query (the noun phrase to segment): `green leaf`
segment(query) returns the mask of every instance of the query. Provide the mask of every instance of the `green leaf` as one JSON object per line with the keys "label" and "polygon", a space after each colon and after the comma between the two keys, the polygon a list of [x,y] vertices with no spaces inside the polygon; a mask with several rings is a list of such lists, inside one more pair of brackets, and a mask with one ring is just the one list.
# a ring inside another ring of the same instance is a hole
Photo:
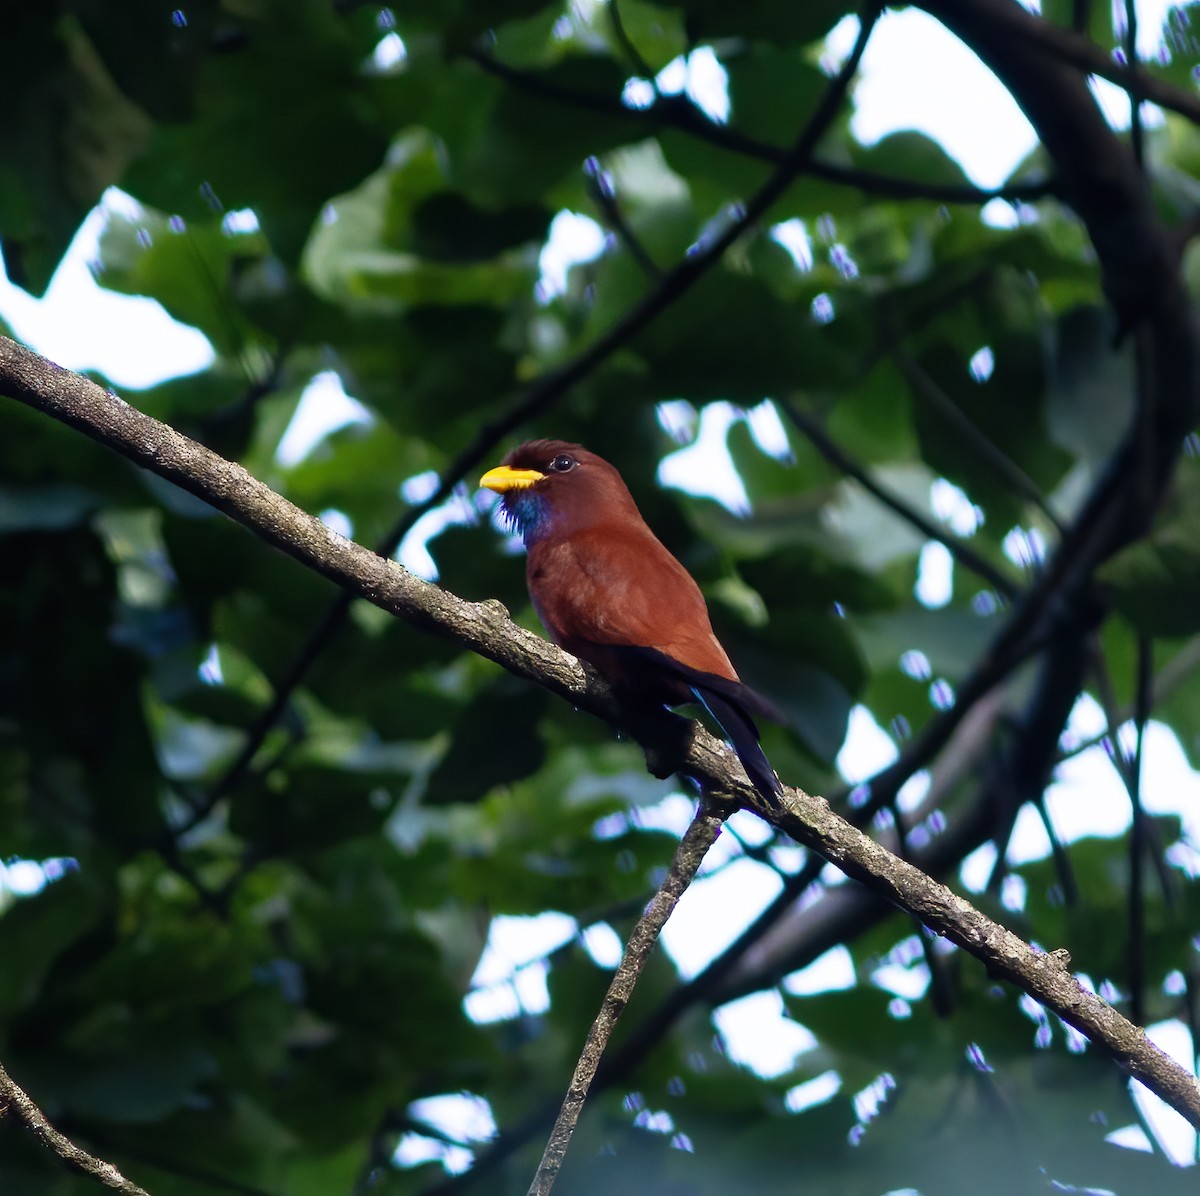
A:
{"label": "green leaf", "polygon": [[545,239],[551,214],[544,208],[529,204],[493,211],[477,207],[467,198],[452,191],[436,192],[422,200],[412,212],[412,249],[420,256],[450,262],[487,261],[511,247]]}
{"label": "green leaf", "polygon": [[119,182],[127,166],[138,156],[153,133],[147,117],[115,84],[104,59],[78,21],[47,8],[11,14],[10,45],[21,49],[5,56],[5,73],[11,87],[12,107],[0,133],[0,237],[4,241],[6,269],[13,281],[36,294],[43,293],[85,214],[97,203],[106,188]]}
{"label": "green leaf", "polygon": [[81,486],[66,483],[26,489],[0,486],[0,535],[17,531],[48,530],[61,530],[81,522],[101,501],[101,497]]}
{"label": "green leaf", "polygon": [[466,706],[454,724],[444,757],[430,779],[425,801],[432,804],[478,801],[496,786],[510,783],[528,776],[541,765],[545,757],[545,746],[537,730],[538,717],[547,700],[544,691],[507,678],[491,686]]}
{"label": "green leaf", "polygon": [[968,180],[957,160],[950,156],[939,143],[923,133],[910,130],[888,134],[869,146],[850,145],[851,159],[856,167],[889,177],[931,184],[966,186]]}
{"label": "green leaf", "polygon": [[64,952],[90,934],[106,917],[112,898],[98,889],[87,877],[74,873],[46,887],[35,896],[7,903],[0,916],[0,947],[8,957],[22,959],[22,968],[4,969],[0,976],[0,1012],[9,1019],[36,1001],[46,975]]}
{"label": "green leaf", "polygon": [[[548,69],[530,73],[530,88],[507,87],[474,68],[453,73],[428,116],[428,125],[447,143],[450,179],[479,204],[494,206],[535,201],[569,177],[581,182],[584,159],[620,145],[643,140],[645,128],[633,113],[623,113],[617,105],[628,74],[608,59],[577,55]],[[546,105],[534,89],[564,87],[573,92],[609,100],[615,106],[613,112],[584,104]],[[536,153],[530,154],[529,130],[536,129]]]}
{"label": "green leaf", "polygon": [[213,202],[227,210],[252,208],[273,251],[289,264],[295,264],[325,201],[355,184],[383,159],[390,133],[380,108],[387,85],[361,69],[378,36],[369,23],[347,21],[321,0],[265,0],[244,7],[220,29],[220,52],[206,54],[193,86],[198,120],[157,127],[148,149],[124,178],[124,185],[148,205],[183,216],[190,224],[211,214]]}
{"label": "green leaf", "polygon": [[686,10],[692,35],[702,41],[731,36],[768,39],[788,43],[813,41],[825,35],[843,14],[845,7],[841,0],[818,0],[799,9],[782,8],[766,0],[753,0],[732,10],[718,0],[690,0]]}
{"label": "green leaf", "polygon": [[154,296],[176,320],[199,328],[221,353],[237,356],[244,353],[253,339],[252,327],[240,314],[230,288],[234,271],[266,254],[265,240],[257,234],[236,234],[226,231],[218,221],[211,220],[185,225],[156,212],[143,210],[136,217],[110,212],[100,242],[100,277],[107,287],[128,294]]}
{"label": "green leaf", "polygon": [[[808,113],[817,102],[829,80],[802,53],[761,45],[728,57],[726,63],[730,104],[730,121],[740,132],[782,149],[788,147],[795,139]],[[780,96],[787,96],[787,103],[780,103]]]}
{"label": "green leaf", "polygon": [[1200,629],[1200,614],[1193,599],[1200,584],[1200,469],[1188,460],[1180,467],[1173,490],[1148,537],[1122,550],[1096,572],[1113,604],[1142,632],[1153,635],[1176,636],[1192,634]]}
{"label": "green leaf", "polygon": [[1052,387],[1048,396],[1047,417],[1049,430],[1056,443],[1097,467],[1109,458],[1132,419],[1135,392],[1133,355],[1131,347],[1113,348],[1111,317],[1099,307],[1080,307],[1064,313],[1056,325],[1056,354]]}

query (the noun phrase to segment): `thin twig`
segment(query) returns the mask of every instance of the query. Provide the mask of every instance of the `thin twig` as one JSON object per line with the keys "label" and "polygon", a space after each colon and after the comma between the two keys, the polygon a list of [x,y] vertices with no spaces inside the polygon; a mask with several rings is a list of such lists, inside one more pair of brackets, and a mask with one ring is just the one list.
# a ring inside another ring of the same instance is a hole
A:
{"label": "thin twig", "polygon": [[124,1196],[149,1196],[146,1191],[124,1176],[114,1165],[89,1154],[53,1127],[32,1099],[17,1084],[0,1064],[0,1118],[10,1117],[23,1129],[54,1154],[68,1169],[84,1174]]}
{"label": "thin twig", "polygon": [[[633,124],[674,128],[731,153],[778,165],[786,158],[788,150],[739,131],[736,127],[712,122],[683,96],[661,96],[645,110],[626,107],[619,97],[581,91],[558,83],[543,76],[508,65],[482,49],[470,49],[465,56],[488,72],[529,93],[556,102],[627,119]],[[1032,202],[1056,194],[1056,184],[1049,180],[1038,180],[989,189],[963,184],[940,184],[898,178],[867,170],[824,161],[814,156],[803,172],[818,179],[858,190],[881,199],[924,201],[947,204],[983,205],[995,198],[1011,202]]]}
{"label": "thin twig", "polygon": [[[1117,710],[1115,688],[1097,636],[1093,648],[1092,669],[1096,679],[1097,690],[1108,727],[1100,741],[1104,747],[1106,757],[1116,772],[1130,799],[1132,820],[1142,807],[1140,791],[1140,758],[1144,727],[1153,710],[1155,697],[1152,677],[1143,675],[1143,669],[1150,669],[1153,654],[1144,659],[1141,654],[1141,637],[1135,652],[1138,670],[1134,701],[1129,716],[1120,720]],[[1167,907],[1174,907],[1174,878],[1163,856],[1162,846],[1153,823],[1143,818],[1137,830],[1131,825],[1131,839],[1140,838],[1155,864],[1156,873]],[[1132,753],[1120,742],[1119,730],[1130,719],[1135,723],[1137,742]],[[1135,865],[1131,863],[1131,872],[1141,870],[1141,860]],[[1137,919],[1131,907],[1131,924]]]}
{"label": "thin twig", "polygon": [[[1131,1017],[1142,1022],[1145,1011],[1146,959],[1146,926],[1144,880],[1144,866],[1145,856],[1150,847],[1147,821],[1142,792],[1145,732],[1150,712],[1152,673],[1152,642],[1144,635],[1138,637],[1137,649],[1136,716],[1136,742],[1129,769],[1130,779],[1131,820],[1129,854],[1129,941],[1127,981],[1129,988]],[[1120,745],[1114,744],[1115,750],[1120,751]]]}
{"label": "thin twig", "polygon": [[1061,536],[1064,528],[1035,482],[976,425],[895,338],[889,338],[891,357],[914,396],[951,424],[956,435],[1015,492],[1037,507]]}
{"label": "thin twig", "polygon": [[[680,984],[641,1022],[616,1050],[606,1055],[593,1082],[592,1092],[606,1090],[626,1076],[642,1061],[686,1011],[707,997],[717,986],[723,977],[817,878],[826,862],[818,856],[811,853],[800,872],[784,878],[782,890],[744,932],[727,948],[691,979]],[[446,1196],[477,1183],[553,1123],[559,1105],[552,1103],[539,1108],[518,1122],[503,1129],[476,1159],[470,1171],[448,1178],[430,1189],[425,1196]]]}
{"label": "thin twig", "polygon": [[609,0],[607,7],[614,36],[627,57],[630,64],[639,76],[653,82],[656,73],[646,61],[628,35],[620,14],[618,0]]}
{"label": "thin twig", "polygon": [[[1125,64],[1132,73],[1139,73],[1138,68],[1137,38],[1138,34],[1138,17],[1136,0],[1125,0],[1124,6],[1125,20],[1124,46]],[[1130,115],[1131,148],[1139,168],[1144,174],[1146,168],[1144,128],[1140,101],[1131,91],[1128,96],[1131,110]]]}
{"label": "thin twig", "polygon": [[609,176],[598,159],[591,157],[584,163],[589,182],[588,192],[600,209],[606,223],[610,225],[649,280],[660,279],[663,272],[633,232],[622,211]]}
{"label": "thin twig", "polygon": [[1042,823],[1043,828],[1050,846],[1051,856],[1062,892],[1063,904],[1070,907],[1076,906],[1079,901],[1079,887],[1066,845],[1064,844],[1050,815],[1049,807],[1044,790],[1030,799]]}
{"label": "thin twig", "polygon": [[917,529],[927,538],[942,544],[959,564],[975,573],[1000,594],[1011,600],[1017,597],[1019,589],[1012,581],[962,540],[945,529],[877,481],[856,461],[838,445],[815,418],[801,409],[787,396],[776,400],[777,404],[824,458],[842,473],[856,481],[869,493],[901,519]]}
{"label": "thin twig", "polygon": [[592,1082],[617,1022],[627,1005],[661,930],[694,877],[705,855],[717,838],[730,809],[719,810],[703,800],[692,822],[679,844],[667,875],[631,933],[623,957],[590,1030],[557,1119],[551,1132],[529,1191],[529,1196],[548,1196],[555,1183]]}

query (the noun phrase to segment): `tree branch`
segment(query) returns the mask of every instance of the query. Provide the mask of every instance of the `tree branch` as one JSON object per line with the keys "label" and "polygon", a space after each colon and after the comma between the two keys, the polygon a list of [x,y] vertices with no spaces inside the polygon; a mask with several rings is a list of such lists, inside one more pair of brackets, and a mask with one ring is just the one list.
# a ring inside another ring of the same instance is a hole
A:
{"label": "tree branch", "polygon": [[[776,165],[785,160],[788,150],[740,131],[736,127],[712,122],[683,96],[660,96],[646,109],[630,109],[617,96],[581,91],[507,64],[483,50],[470,49],[465,56],[487,72],[528,93],[556,102],[627,119],[631,122],[679,130],[726,151]],[[1011,202],[1032,202],[1057,193],[1053,181],[1041,180],[988,189],[962,184],[940,184],[898,178],[867,170],[829,162],[813,157],[803,173],[828,182],[856,189],[876,198],[981,205],[997,198]]]}
{"label": "tree branch", "polygon": [[615,39],[627,57],[631,66],[644,78],[653,80],[655,76],[654,70],[646,61],[629,37],[620,15],[618,0],[611,0],[607,6],[611,25]]}
{"label": "tree branch", "polygon": [[[588,190],[605,220],[632,256],[647,278],[653,281],[661,278],[663,272],[658,266],[633,232],[622,211],[610,177],[595,157],[591,157],[584,163],[589,182]],[[615,13],[615,5],[610,5],[611,10]]]}
{"label": "tree branch", "polygon": [[815,418],[798,407],[791,397],[776,398],[776,403],[798,429],[827,461],[846,476],[854,480],[884,506],[927,538],[942,544],[959,564],[973,572],[1000,594],[1011,600],[1019,594],[1019,586],[962,540],[938,524],[874,479],[871,474],[841,448]]}
{"label": "tree branch", "polygon": [[[594,1082],[594,1090],[605,1090],[625,1080],[687,1011],[701,1002],[715,1006],[773,985],[786,975],[887,917],[892,908],[863,886],[845,885],[826,889],[814,903],[798,910],[797,902],[818,880],[826,861],[810,852],[801,869],[783,879],[781,890],[735,940],[693,977],[677,985],[629,1034],[618,1049],[606,1058]],[[915,854],[914,862],[931,876],[943,875],[990,836],[994,823],[990,804],[977,800],[965,816],[951,816],[945,830]],[[943,753],[924,804],[931,808],[940,805],[938,791],[953,788],[962,777],[976,770],[981,740],[986,738],[998,714],[999,703],[993,696],[975,706],[949,749]],[[434,1186],[426,1196],[445,1196],[472,1185],[545,1129],[556,1115],[553,1107],[543,1107],[502,1130],[477,1159],[471,1170]],[[850,822],[864,825],[862,808],[849,811]],[[835,806],[841,803],[836,794],[829,799]]]}
{"label": "tree branch", "polygon": [[[7,338],[0,337],[0,391],[73,427],[199,497],[306,566],[420,628],[443,636],[613,722],[620,714],[610,690],[564,651],[513,624],[499,602],[469,603],[340,536],[252,477],[247,471],[140,412],[87,379],[63,369]],[[783,813],[770,809],[752,787],[730,749],[697,725],[679,765],[707,793],[750,808],[892,903],[917,915],[926,925],[980,959],[992,973],[1010,981],[1085,1034],[1130,1073],[1200,1128],[1200,1088],[1195,1079],[1095,994],[1081,987],[1057,959],[1037,951],[912,865],[902,861],[834,813],[825,801],[796,788],[785,791]]]}
{"label": "tree branch", "polygon": [[[1129,329],[1148,315],[1167,317],[1174,309],[1176,330],[1189,320],[1190,302],[1178,272],[1179,249],[1156,216],[1147,184],[1130,151],[1113,135],[1078,66],[1133,87],[1129,72],[1115,66],[1100,47],[1027,12],[1016,0],[921,0],[921,5],[963,41],[996,73],[1030,120],[1055,163],[1063,197],[1077,212],[1086,226],[1101,262],[1105,289],[1116,310],[1122,329]],[[1200,120],[1200,99],[1180,95],[1189,116]],[[1163,100],[1143,89],[1142,98]],[[1138,74],[1135,80],[1145,84],[1149,77]]]}
{"label": "tree branch", "polygon": [[[1140,69],[1117,61],[1111,51],[1079,32],[1055,24],[1033,14],[1017,3],[995,5],[993,36],[1007,40],[1012,45],[1019,42],[1025,54],[1039,50],[1086,74],[1099,76],[1124,89],[1132,99],[1152,102],[1200,124],[1200,97]],[[933,5],[921,5],[932,10]]]}
{"label": "tree branch", "polygon": [[704,800],[678,845],[667,875],[632,931],[620,964],[610,984],[590,1031],[527,1196],[547,1196],[553,1188],[583,1106],[616,1024],[626,1006],[663,927],[697,872],[708,850],[716,840],[730,809],[719,810]]}
{"label": "tree branch", "polygon": [[147,1192],[125,1176],[113,1165],[89,1154],[53,1127],[35,1103],[15,1082],[0,1064],[0,1118],[10,1117],[23,1129],[54,1154],[69,1169],[84,1174],[124,1196],[148,1196]]}
{"label": "tree branch", "polygon": [[1064,527],[1032,479],[981,430],[922,367],[889,331],[888,335],[890,355],[913,395],[950,424],[955,432],[988,467],[1018,495],[1024,498],[1040,510],[1054,528],[1061,534]]}

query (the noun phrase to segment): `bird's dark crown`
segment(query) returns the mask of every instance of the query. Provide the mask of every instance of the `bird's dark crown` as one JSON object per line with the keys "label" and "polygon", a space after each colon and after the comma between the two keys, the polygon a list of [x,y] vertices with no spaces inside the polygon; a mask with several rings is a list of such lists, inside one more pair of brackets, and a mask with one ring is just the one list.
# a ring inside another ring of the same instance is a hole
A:
{"label": "bird's dark crown", "polygon": [[528,441],[511,450],[503,460],[503,464],[515,469],[533,469],[548,475],[557,472],[568,472],[562,469],[554,469],[559,458],[569,458],[578,465],[600,460],[581,445],[560,440],[544,439]]}

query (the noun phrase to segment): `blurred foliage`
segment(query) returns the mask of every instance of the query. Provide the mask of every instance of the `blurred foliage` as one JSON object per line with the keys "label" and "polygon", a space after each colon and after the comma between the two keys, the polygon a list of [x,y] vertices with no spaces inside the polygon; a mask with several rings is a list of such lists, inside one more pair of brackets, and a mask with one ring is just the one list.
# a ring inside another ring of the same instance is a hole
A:
{"label": "blurred foliage", "polygon": [[[607,977],[578,939],[547,957],[548,1010],[501,990],[482,1020],[471,981],[495,917],[556,911],[624,933],[670,857],[673,841],[645,811],[670,790],[647,776],[635,747],[495,668],[358,603],[304,672],[247,770],[229,771],[336,594],[194,501],[40,416],[6,403],[0,445],[0,859],[15,864],[0,895],[0,1058],[61,1128],[160,1195],[418,1193],[445,1180],[439,1154],[480,1146],[441,1138],[416,1101],[472,1092],[509,1128],[560,1095]],[[820,42],[849,4],[489,1],[381,5],[344,0],[201,0],[189,5],[53,0],[9,8],[3,55],[10,118],[0,126],[0,238],[11,277],[40,294],[84,216],[112,185],[136,200],[107,198],[95,275],[104,287],[153,298],[212,343],[212,365],[129,399],[232,458],[309,511],[339,513],[359,540],[377,544],[472,436],[534,379],[597,340],[666,271],[722,229],[771,167],[728,146],[727,130],[782,148],[794,139],[825,85]],[[830,175],[801,178],[704,280],[520,432],[577,439],[618,462],[651,524],[704,585],[720,633],[742,668],[793,720],[766,740],[784,779],[832,794],[851,709],[864,704],[897,748],[921,732],[966,676],[1011,606],[960,564],[936,601],[924,535],[873,498],[774,408],[734,414],[725,440],[746,511],[656,482],[658,465],[735,405],[786,397],[872,477],[1023,586],[1058,532],[998,460],[1002,455],[1068,524],[1129,422],[1134,370],[1128,348],[1114,348],[1094,257],[1079,225],[1057,202],[946,205],[920,190],[968,185],[957,163],[915,131],[860,146],[841,115],[820,148],[826,165],[907,181],[915,199],[882,198]],[[694,1006],[585,1117],[562,1184],[571,1193],[1012,1193],[1101,1188],[1125,1194],[1193,1191],[1194,1176],[1105,1138],[1138,1118],[1115,1068],[968,960],[940,951],[938,1015],[911,925],[896,915],[850,937],[851,987],[783,1000],[814,1044],[767,1079],[728,1059],[706,1009]],[[1178,1018],[1197,974],[1195,854],[1175,822],[1158,820],[1140,940],[1129,945],[1129,842],[1094,838],[1069,847],[1075,902],[1050,860],[1018,867],[983,907],[1121,994],[1131,949],[1144,959],[1146,1020]],[[1195,697],[1200,484],[1192,461],[1152,530],[1102,571],[1112,614],[1101,637],[1117,704],[1131,708],[1137,635],[1152,636],[1165,719],[1194,761],[1200,756],[1200,704]],[[519,561],[471,496],[469,476],[427,542],[442,583],[469,599],[498,598],[532,627]],[[713,55],[729,81],[726,131],[683,94],[622,106],[622,89],[691,50]],[[278,451],[309,381],[331,372],[363,412],[298,459]],[[1196,130],[1172,115],[1146,138],[1163,211],[1195,210]],[[27,1196],[73,1196],[93,1188],[0,1125],[0,1190]],[[603,233],[555,288],[544,259],[560,212],[589,217]],[[986,762],[921,812],[926,838],[973,800]],[[477,1190],[524,1192],[539,1140],[535,1134]],[[1185,11],[1172,14],[1166,77],[1187,83],[1196,54]],[[660,955],[637,993],[632,1024],[676,990],[676,970]],[[1112,44],[1109,8],[1095,5],[1093,35]],[[1050,165],[1036,155],[1012,181],[1038,179]],[[1011,714],[1028,688],[1020,675],[1002,697]],[[514,80],[483,68],[480,53],[518,70]]]}

